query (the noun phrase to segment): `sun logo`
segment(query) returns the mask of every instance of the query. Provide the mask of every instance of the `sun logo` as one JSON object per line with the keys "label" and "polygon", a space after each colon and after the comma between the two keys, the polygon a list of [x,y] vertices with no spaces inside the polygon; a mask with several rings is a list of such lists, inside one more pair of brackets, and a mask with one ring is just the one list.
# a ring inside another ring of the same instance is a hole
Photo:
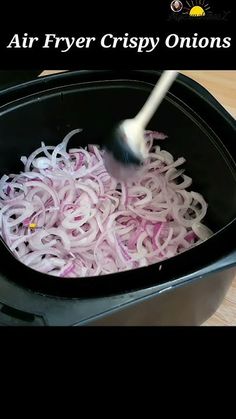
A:
{"label": "sun logo", "polygon": [[205,16],[207,11],[211,9],[210,8],[209,4],[203,0],[191,0],[191,5],[189,1],[186,1],[186,3],[188,7],[184,7],[183,10],[183,14],[187,14],[191,17],[201,17]]}

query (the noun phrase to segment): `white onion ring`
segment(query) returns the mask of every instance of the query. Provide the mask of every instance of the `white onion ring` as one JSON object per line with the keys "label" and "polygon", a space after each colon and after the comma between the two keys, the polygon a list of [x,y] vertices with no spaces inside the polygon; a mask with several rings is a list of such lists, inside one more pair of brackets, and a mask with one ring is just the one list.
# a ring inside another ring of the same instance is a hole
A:
{"label": "white onion ring", "polygon": [[[186,190],[192,183],[192,179],[184,174],[184,169],[178,167],[186,161],[182,156],[176,160],[170,153],[153,144],[154,139],[164,140],[167,136],[156,131],[146,131],[146,140],[149,153],[145,163],[137,173],[135,178],[120,183],[108,174],[103,163],[103,152],[95,144],[85,149],[79,148],[66,150],[70,138],[82,130],[76,129],[67,134],[63,141],[55,147],[46,145],[42,142],[40,147],[28,157],[22,156],[21,160],[25,167],[25,172],[15,175],[3,176],[0,180],[0,234],[15,256],[25,264],[41,272],[60,277],[81,277],[108,274],[149,265],[174,256],[209,238],[213,233],[202,222],[207,212],[207,204],[200,193]],[[35,227],[29,227],[32,222]]]}

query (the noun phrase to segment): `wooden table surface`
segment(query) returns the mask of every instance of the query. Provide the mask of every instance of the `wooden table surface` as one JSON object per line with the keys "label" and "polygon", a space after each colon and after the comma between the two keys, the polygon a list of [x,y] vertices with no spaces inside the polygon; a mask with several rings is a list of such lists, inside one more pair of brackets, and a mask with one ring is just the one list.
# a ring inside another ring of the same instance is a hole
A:
{"label": "wooden table surface", "polygon": [[[198,82],[208,90],[236,119],[236,71],[190,71],[180,71],[182,73]],[[213,316],[202,325],[207,326],[236,326],[236,278],[235,278],[232,285],[227,294],[222,304]],[[58,71],[52,70],[46,70],[41,74],[44,75],[54,73]]]}

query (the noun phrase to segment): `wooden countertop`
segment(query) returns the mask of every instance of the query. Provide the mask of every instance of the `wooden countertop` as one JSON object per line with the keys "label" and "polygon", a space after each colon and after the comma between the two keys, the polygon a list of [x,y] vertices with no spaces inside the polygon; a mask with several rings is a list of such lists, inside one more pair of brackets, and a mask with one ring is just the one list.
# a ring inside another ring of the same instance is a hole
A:
{"label": "wooden countertop", "polygon": [[[194,71],[180,71],[182,73],[198,82],[203,86],[236,118],[236,71]],[[236,326],[236,278],[235,278],[232,285],[227,294],[222,304],[213,316],[202,325],[207,326]],[[58,71],[52,70],[45,70],[41,75],[56,73]]]}

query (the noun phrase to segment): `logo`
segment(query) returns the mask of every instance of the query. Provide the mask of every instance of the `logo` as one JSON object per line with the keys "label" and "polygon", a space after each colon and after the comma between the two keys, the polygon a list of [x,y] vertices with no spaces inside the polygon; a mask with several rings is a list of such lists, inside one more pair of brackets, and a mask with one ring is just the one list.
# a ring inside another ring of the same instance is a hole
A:
{"label": "logo", "polygon": [[182,0],[184,1],[177,0],[173,0],[170,4],[171,14],[168,20],[172,20],[179,21],[187,19],[196,19],[213,20],[228,20],[228,16],[230,13],[230,11],[225,11],[221,13],[213,13],[209,0]]}
{"label": "logo", "polygon": [[182,2],[177,0],[174,0],[172,1],[170,6],[172,11],[176,13],[176,12],[180,12],[183,8],[183,6]]}
{"label": "logo", "polygon": [[183,14],[187,14],[192,17],[200,17],[204,16],[209,12],[210,8],[209,4],[203,0],[194,0],[196,1],[191,1],[192,5],[187,1],[186,0],[187,7],[184,8]]}

